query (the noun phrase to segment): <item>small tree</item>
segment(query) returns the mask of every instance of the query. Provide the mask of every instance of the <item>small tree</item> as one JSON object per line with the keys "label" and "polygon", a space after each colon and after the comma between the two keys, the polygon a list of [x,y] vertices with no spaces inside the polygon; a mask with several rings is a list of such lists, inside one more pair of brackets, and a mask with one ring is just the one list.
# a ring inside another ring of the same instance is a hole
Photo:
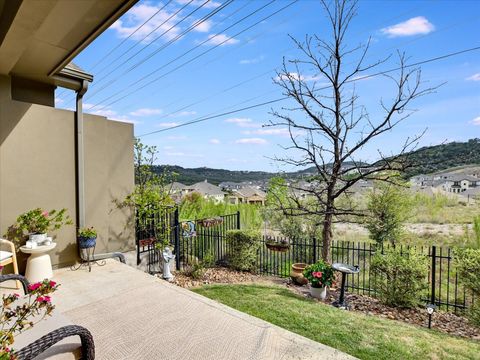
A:
{"label": "small tree", "polygon": [[298,198],[290,205],[283,207],[284,214],[291,216],[319,215],[322,219],[316,225],[321,227],[323,241],[322,256],[324,260],[329,261],[332,236],[332,224],[347,216],[350,222],[352,216],[366,215],[350,206],[348,202],[340,203],[338,199],[351,193],[352,187],[360,181],[366,179],[389,181],[388,171],[403,171],[409,164],[407,153],[415,147],[419,136],[406,138],[396,155],[384,155],[380,150],[378,160],[373,164],[362,163],[361,158],[367,146],[383,135],[388,134],[412,114],[410,107],[415,99],[434,90],[421,88],[420,70],[407,67],[405,54],[399,54],[399,62],[396,73],[392,71],[381,73],[392,81],[392,96],[381,94],[378,111],[370,112],[360,103],[355,84],[356,80],[369,78],[385,60],[366,62],[369,44],[351,47],[347,45],[348,31],[357,10],[357,2],[345,0],[321,1],[332,33],[305,37],[305,41],[293,40],[301,56],[296,59],[283,61],[283,66],[276,76],[275,81],[291,101],[291,105],[273,113],[276,119],[268,125],[287,129],[291,145],[285,149],[293,151],[293,156],[276,157],[277,160],[290,166],[309,167],[314,174],[310,179],[316,186],[292,185],[296,189],[307,193],[315,199],[314,207]]}
{"label": "small tree", "polygon": [[170,184],[173,182],[175,174],[170,172],[166,168],[159,174],[154,171],[154,165],[157,159],[157,150],[155,146],[149,146],[141,143],[137,138],[134,145],[134,161],[135,183],[134,191],[118,204],[121,207],[132,207],[136,212],[138,217],[143,218],[149,218],[159,211],[164,211],[175,204],[170,195],[171,191]]}
{"label": "small tree", "polygon": [[394,184],[386,183],[377,183],[374,189],[368,195],[368,202],[367,207],[370,215],[366,217],[366,226],[370,233],[371,239],[376,241],[378,245],[386,241],[390,242],[394,246],[402,234],[403,230],[403,225],[410,215],[411,211],[411,203],[409,193],[402,187]]}

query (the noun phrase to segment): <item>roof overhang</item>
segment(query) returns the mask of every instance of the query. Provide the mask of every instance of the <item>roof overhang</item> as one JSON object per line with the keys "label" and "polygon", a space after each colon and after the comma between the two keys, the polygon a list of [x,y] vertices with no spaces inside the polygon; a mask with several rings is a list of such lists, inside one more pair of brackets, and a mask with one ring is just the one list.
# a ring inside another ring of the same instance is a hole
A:
{"label": "roof overhang", "polygon": [[40,82],[74,89],[78,89],[78,83],[84,80],[92,81],[93,77],[75,66],[69,65],[74,57],[78,54],[139,0],[70,0],[66,1],[54,0],[0,0],[0,75],[10,75],[33,80]]}

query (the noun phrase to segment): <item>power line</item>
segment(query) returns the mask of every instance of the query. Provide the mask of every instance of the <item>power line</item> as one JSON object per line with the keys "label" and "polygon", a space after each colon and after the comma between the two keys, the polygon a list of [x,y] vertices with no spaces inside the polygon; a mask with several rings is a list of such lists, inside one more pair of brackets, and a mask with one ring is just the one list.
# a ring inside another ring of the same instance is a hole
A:
{"label": "power line", "polygon": [[120,47],[144,26],[149,22],[164,9],[174,0],[168,0],[163,6],[159,8],[156,12],[140,25],[125,38],[117,45],[113,48],[105,55],[90,68],[89,71],[91,71],[94,69],[101,63],[117,49]]}
{"label": "power line", "polygon": [[[136,69],[138,67],[166,48],[174,43],[194,29],[199,26],[232,3],[235,0],[228,0],[220,6],[216,8],[212,11],[203,17],[194,22],[191,26],[186,29],[172,39],[167,42],[141,60],[124,71],[114,79],[100,88],[95,90],[94,92],[90,94],[92,96],[99,93],[104,89],[110,86],[114,83],[121,79],[121,77]],[[104,79],[131,60],[132,59],[146,49],[146,47],[144,47],[115,68],[102,78]],[[178,25],[183,21],[194,13],[207,3],[209,0],[194,10],[181,20],[170,28],[169,30]]]}
{"label": "power line", "polygon": [[[298,1],[299,0],[295,0],[271,14],[265,17],[244,29],[203,52],[189,60],[179,65],[173,69],[157,77],[143,85],[132,91],[103,106],[101,109],[103,109],[135,93],[149,85],[168,75],[190,63],[209,52],[231,40],[233,38],[240,35],[245,32],[249,30],[260,23],[274,16],[280,12],[284,10]],[[162,67],[160,67],[135,82],[131,84],[127,87],[120,91],[120,93],[126,90],[151,76],[152,75],[162,69]],[[89,109],[90,110],[119,94],[117,93],[106,98],[101,101]],[[169,62],[165,66],[170,64],[175,61],[184,56],[186,53]],[[211,40],[211,38],[197,45],[197,47]],[[189,53],[192,49],[188,51]]]}
{"label": "power line", "polygon": [[[263,106],[285,100],[289,98],[288,96],[283,97],[242,108],[218,114],[200,118],[190,121],[174,126],[139,135],[138,137],[142,137],[186,126],[228,115]],[[424,64],[441,60],[469,52],[480,50],[480,46],[470,48],[447,54],[405,65],[403,68],[409,68]],[[395,68],[357,78],[346,81],[348,83],[359,81],[378,76],[387,74],[391,72],[401,70],[402,67]],[[331,88],[331,85],[319,88],[318,87],[317,91]]]}

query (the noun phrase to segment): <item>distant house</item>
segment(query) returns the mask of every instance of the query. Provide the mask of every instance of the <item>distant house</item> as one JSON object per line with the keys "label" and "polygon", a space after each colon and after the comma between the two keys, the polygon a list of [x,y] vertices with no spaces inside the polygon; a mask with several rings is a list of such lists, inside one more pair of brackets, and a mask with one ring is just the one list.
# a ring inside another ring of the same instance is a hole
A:
{"label": "distant house", "polygon": [[167,187],[170,189],[170,193],[173,194],[181,194],[182,192],[187,186],[181,183],[177,182],[173,182]]}
{"label": "distant house", "polygon": [[228,182],[223,182],[219,184],[219,187],[224,191],[230,191],[242,188],[244,185],[241,183],[232,182],[226,181]]}
{"label": "distant house", "polygon": [[469,175],[460,175],[462,174],[456,175],[456,174],[450,176],[446,178],[443,184],[443,189],[448,192],[457,193],[461,193],[469,189],[476,188],[480,185],[480,179]]}
{"label": "distant house", "polygon": [[224,201],[226,193],[218,186],[211,184],[206,180],[202,181],[204,182],[199,182],[189,186],[184,186],[182,193],[184,195],[196,192],[202,195],[205,199],[209,199],[213,200],[217,202]]}
{"label": "distant house", "polygon": [[244,187],[240,189],[233,190],[232,193],[227,196],[229,203],[234,204],[244,203],[249,204],[265,205],[266,193],[262,190],[251,187]]}

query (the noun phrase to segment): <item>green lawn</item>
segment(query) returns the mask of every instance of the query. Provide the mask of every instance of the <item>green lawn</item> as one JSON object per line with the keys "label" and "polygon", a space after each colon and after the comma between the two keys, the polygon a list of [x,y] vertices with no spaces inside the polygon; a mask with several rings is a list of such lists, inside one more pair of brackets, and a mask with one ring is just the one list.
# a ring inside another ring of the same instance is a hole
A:
{"label": "green lawn", "polygon": [[245,285],[208,285],[193,291],[241,311],[252,315],[286,329],[345,352],[362,359],[386,360],[401,359],[480,359],[480,342],[450,336],[436,331],[432,331],[398,322],[341,310],[295,295],[286,288],[275,286]]}

